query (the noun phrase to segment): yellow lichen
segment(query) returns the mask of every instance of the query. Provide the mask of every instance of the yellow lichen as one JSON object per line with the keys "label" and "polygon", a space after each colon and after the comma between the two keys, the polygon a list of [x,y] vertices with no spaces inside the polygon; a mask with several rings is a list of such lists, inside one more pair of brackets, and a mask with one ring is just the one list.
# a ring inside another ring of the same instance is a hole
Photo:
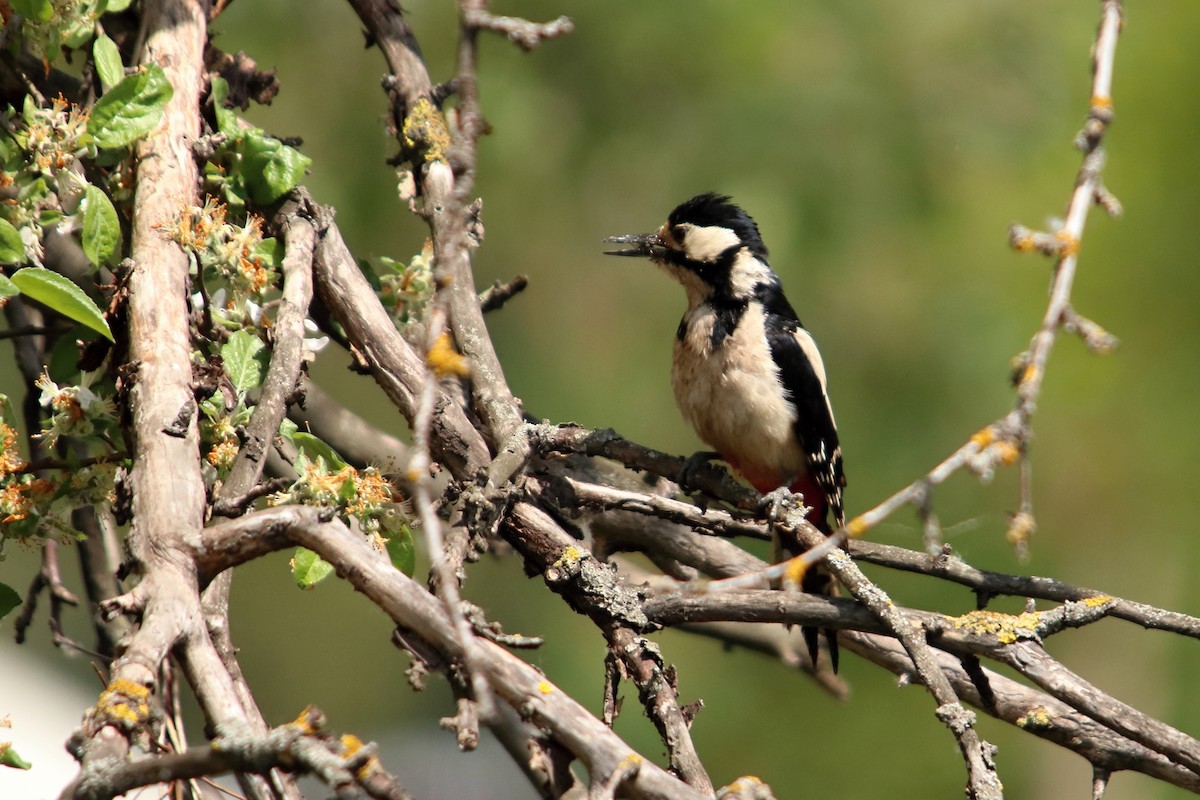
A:
{"label": "yellow lichen", "polygon": [[[366,746],[363,741],[353,734],[346,733],[339,738],[343,748],[342,758],[348,760],[352,758]],[[369,756],[356,771],[356,777],[361,780],[366,778],[379,767],[378,759],[374,756]]]}
{"label": "yellow lichen", "polygon": [[544,695],[548,695],[554,692],[554,686],[545,680],[543,680],[538,683],[537,688],[540,693]]}
{"label": "yellow lichen", "polygon": [[1086,598],[1082,601],[1086,607],[1095,607],[1107,604],[1113,600],[1112,596],[1102,595]]}
{"label": "yellow lichen", "polygon": [[102,696],[115,694],[119,693],[135,700],[144,700],[148,698],[151,690],[147,687],[134,681],[123,679],[116,679],[109,684]]}
{"label": "yellow lichen", "polygon": [[363,748],[364,744],[356,735],[347,733],[342,735],[340,739],[343,749],[343,758],[349,758]]}
{"label": "yellow lichen", "polygon": [[1032,235],[1028,233],[1024,233],[1013,237],[1011,241],[1012,247],[1019,252],[1031,252],[1037,249],[1035,240]]}
{"label": "yellow lichen", "polygon": [[808,567],[801,556],[790,559],[785,568],[784,575],[784,579],[785,585],[800,586]]}
{"label": "yellow lichen", "polygon": [[289,724],[299,729],[303,734],[311,734],[319,731],[322,723],[323,717],[320,711],[310,704],[301,713],[297,718]]}
{"label": "yellow lichen", "polygon": [[470,373],[469,365],[466,359],[455,350],[449,333],[445,332],[439,335],[430,348],[426,356],[426,363],[433,372],[440,377],[455,375],[459,377],[467,377]]}
{"label": "yellow lichen", "polygon": [[1100,95],[1093,95],[1090,104],[1093,109],[1101,110],[1111,108],[1113,103],[1111,97]]}
{"label": "yellow lichen", "polygon": [[118,679],[111,682],[101,694],[96,707],[96,716],[123,727],[130,728],[146,723],[150,716],[150,707],[147,701],[150,693],[150,689],[136,682],[124,679]]}
{"label": "yellow lichen", "polygon": [[1016,725],[1021,728],[1029,730],[1042,730],[1050,727],[1052,723],[1051,717],[1049,711],[1043,706],[1039,705],[1020,717],[1016,721]]}
{"label": "yellow lichen", "polygon": [[1016,445],[1008,441],[999,441],[994,446],[999,462],[1004,465],[1008,466],[1015,462],[1020,456],[1020,450]]}
{"label": "yellow lichen", "polygon": [[584,551],[579,548],[572,545],[565,548],[560,556],[556,561],[553,566],[558,567],[574,564],[580,561],[585,555]]}
{"label": "yellow lichen", "polygon": [[978,635],[994,635],[1001,644],[1012,644],[1023,638],[1033,638],[1036,634],[1036,629],[1041,619],[1041,612],[1026,612],[1019,615],[1015,615],[979,610],[958,617],[950,618],[954,628]]}
{"label": "yellow lichen", "polygon": [[969,441],[981,450],[985,448],[994,441],[994,433],[991,427],[988,426],[974,434]]}
{"label": "yellow lichen", "polygon": [[1061,255],[1066,256],[1071,256],[1078,253],[1080,244],[1078,239],[1068,230],[1064,229],[1055,232],[1055,238],[1059,245]]}
{"label": "yellow lichen", "polygon": [[739,777],[718,791],[716,795],[719,799],[731,795],[735,796],[746,795],[751,795],[754,791],[756,787],[760,787],[765,785],[761,779],[753,775],[748,775]]}
{"label": "yellow lichen", "polygon": [[846,527],[848,536],[852,538],[859,538],[867,532],[870,526],[863,516],[857,516],[850,521]]}
{"label": "yellow lichen", "polygon": [[405,144],[409,147],[423,152],[425,162],[443,161],[451,143],[450,133],[443,117],[431,101],[426,98],[421,98],[415,103],[404,121],[403,132]]}

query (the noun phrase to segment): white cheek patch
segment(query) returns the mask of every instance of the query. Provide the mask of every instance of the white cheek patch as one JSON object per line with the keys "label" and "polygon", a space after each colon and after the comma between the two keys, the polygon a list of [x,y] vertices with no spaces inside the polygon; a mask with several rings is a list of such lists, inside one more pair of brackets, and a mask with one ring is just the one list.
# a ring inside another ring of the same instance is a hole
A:
{"label": "white cheek patch", "polygon": [[748,250],[744,248],[736,254],[731,266],[729,281],[733,296],[740,299],[752,297],[758,284],[768,281],[771,276],[769,268]]}
{"label": "white cheek patch", "polygon": [[735,232],[727,228],[718,226],[688,226],[683,237],[682,250],[686,257],[695,261],[710,263],[715,262],[718,257],[730,248],[739,245],[740,241]]}

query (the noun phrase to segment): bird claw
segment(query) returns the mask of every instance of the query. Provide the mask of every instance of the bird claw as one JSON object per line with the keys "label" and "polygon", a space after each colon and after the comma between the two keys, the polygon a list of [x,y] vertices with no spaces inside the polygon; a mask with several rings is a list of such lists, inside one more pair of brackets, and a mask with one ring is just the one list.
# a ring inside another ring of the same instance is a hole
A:
{"label": "bird claw", "polygon": [[676,481],[685,492],[690,492],[696,488],[695,479],[698,472],[708,466],[710,462],[720,458],[720,454],[714,451],[699,451],[686,458],[678,474]]}
{"label": "bird claw", "polygon": [[774,524],[784,519],[789,511],[803,509],[803,503],[796,498],[801,496],[794,494],[786,484],[761,496],[759,503],[759,513],[763,515],[769,523]]}

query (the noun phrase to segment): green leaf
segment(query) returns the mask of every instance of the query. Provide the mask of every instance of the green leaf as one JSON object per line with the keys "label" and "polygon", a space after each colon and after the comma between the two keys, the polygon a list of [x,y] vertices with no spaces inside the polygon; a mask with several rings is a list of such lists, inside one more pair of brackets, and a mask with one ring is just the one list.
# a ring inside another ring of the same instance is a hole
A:
{"label": "green leaf", "polygon": [[285,253],[285,249],[282,241],[276,238],[264,238],[252,248],[252,254],[262,260],[265,267],[270,268],[277,268],[281,265]]}
{"label": "green leaf", "polygon": [[293,575],[298,587],[302,589],[310,589],[333,572],[333,566],[322,559],[314,552],[300,546],[295,552],[291,564]]}
{"label": "green leaf", "polygon": [[132,2],[132,0],[108,0],[104,8],[104,13],[116,13],[126,10]]}
{"label": "green leaf", "polygon": [[323,458],[327,466],[333,470],[341,470],[347,464],[337,451],[324,441],[309,433],[298,430],[289,437],[298,450],[310,460],[314,462],[319,458]]}
{"label": "green leaf", "polygon": [[12,281],[2,274],[0,274],[0,299],[17,295],[21,292],[16,285],[12,283]]}
{"label": "green leaf", "polygon": [[415,571],[415,550],[411,533],[407,527],[403,528],[386,541],[386,549],[394,567],[411,578]]}
{"label": "green leaf", "polygon": [[246,131],[243,143],[242,173],[251,198],[258,204],[268,204],[277,200],[297,185],[311,163],[311,159],[281,142],[258,131]]}
{"label": "green leaf", "polygon": [[122,235],[115,208],[106,193],[97,187],[90,184],[86,187],[83,204],[82,225],[82,249],[93,265],[98,267],[112,262],[120,250]]}
{"label": "green leaf", "polygon": [[4,583],[0,583],[0,619],[21,605],[22,599],[16,590]]}
{"label": "green leaf", "polygon": [[296,423],[285,416],[280,423],[279,430],[279,434],[289,440],[292,440],[293,436],[298,432],[298,427]]}
{"label": "green leaf", "polygon": [[268,365],[268,353],[265,345],[257,335],[247,330],[237,330],[221,348],[221,355],[227,372],[237,390],[244,393],[260,386],[265,376]]}
{"label": "green leaf", "polygon": [[47,22],[54,16],[54,9],[50,0],[9,0],[12,10],[31,20],[41,23]]}
{"label": "green leaf", "polygon": [[173,95],[173,89],[161,68],[156,65],[150,65],[139,72],[125,77],[99,99],[93,108],[88,123],[88,129],[101,149],[111,149],[125,147],[151,131],[160,124],[166,104]]}
{"label": "green leaf", "polygon": [[114,337],[103,314],[93,301],[76,285],[68,279],[47,269],[39,267],[29,267],[17,271],[12,277],[12,281],[25,296],[40,302],[60,314],[100,333],[113,342]]}
{"label": "green leaf", "polygon": [[354,500],[358,490],[358,483],[353,477],[348,477],[341,481],[338,493],[338,499],[348,504]]}
{"label": "green leaf", "polygon": [[26,261],[25,248],[19,232],[8,220],[0,219],[0,263],[8,264],[19,263]]}
{"label": "green leaf", "polygon": [[20,769],[27,770],[31,768],[32,764],[23,760],[17,752],[7,743],[0,743],[0,765]]}
{"label": "green leaf", "polygon": [[125,78],[124,66],[117,46],[113,40],[105,34],[101,34],[95,41],[93,45],[93,58],[103,91],[108,92]]}
{"label": "green leaf", "polygon": [[211,94],[218,131],[233,139],[237,139],[242,135],[242,131],[238,123],[236,114],[224,105],[228,95],[228,83],[222,77],[213,77],[211,84]]}

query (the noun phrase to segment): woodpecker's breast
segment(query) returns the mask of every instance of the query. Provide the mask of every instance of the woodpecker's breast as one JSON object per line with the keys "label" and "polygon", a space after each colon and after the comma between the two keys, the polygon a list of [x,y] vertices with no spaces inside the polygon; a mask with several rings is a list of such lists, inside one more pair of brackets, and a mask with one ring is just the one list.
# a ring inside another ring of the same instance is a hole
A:
{"label": "woodpecker's breast", "polygon": [[754,484],[775,488],[806,471],[806,459],[796,440],[793,427],[797,413],[794,404],[787,399],[777,366],[771,354],[765,330],[766,316],[761,304],[752,300],[739,308],[718,310],[706,303],[691,308],[684,316],[675,342],[672,379],[675,396],[682,413],[703,440]]}

